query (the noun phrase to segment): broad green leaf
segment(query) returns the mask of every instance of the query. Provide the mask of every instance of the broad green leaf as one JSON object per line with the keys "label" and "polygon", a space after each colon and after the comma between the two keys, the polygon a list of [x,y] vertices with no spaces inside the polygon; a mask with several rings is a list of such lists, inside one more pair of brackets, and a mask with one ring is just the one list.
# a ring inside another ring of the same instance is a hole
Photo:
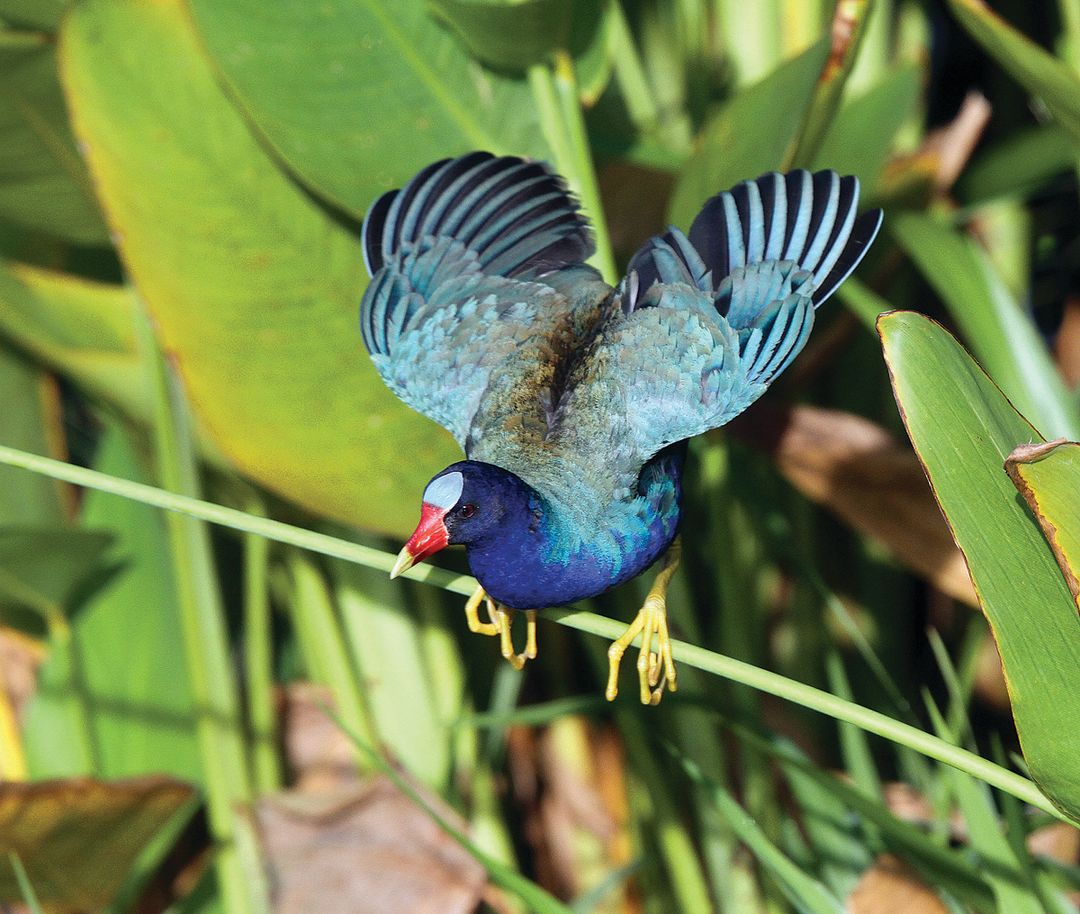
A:
{"label": "broad green leaf", "polygon": [[1071,593],[1080,609],[1080,478],[1080,444],[1073,442],[1052,442],[1045,445],[1018,448],[1006,461],[1007,471],[1038,522],[1052,550]]}
{"label": "broad green leaf", "polygon": [[0,526],[0,606],[19,607],[32,610],[46,617],[58,619],[77,590],[93,572],[100,569],[102,557],[112,538],[104,531],[77,530],[64,528]]}
{"label": "broad green leaf", "polygon": [[0,41],[0,216],[19,226],[42,231],[83,244],[108,244],[108,233],[101,218],[85,167],[79,156],[69,127],[64,101],[57,78],[53,44],[43,42],[37,46]]}
{"label": "broad green leaf", "polygon": [[769,170],[781,168],[813,97],[818,76],[827,58],[830,44],[822,41],[803,53],[785,62],[761,81],[740,91],[708,120],[697,142],[697,149],[688,161],[676,186],[669,210],[671,222],[687,228],[708,198],[743,180],[752,179]]}
{"label": "broad green leaf", "polygon": [[1030,92],[1040,98],[1058,121],[1080,140],[1080,77],[1068,66],[1051,55],[1005,21],[982,0],[948,0],[951,11],[972,37],[1008,72]]}
{"label": "broad green leaf", "polygon": [[1055,175],[1073,170],[1080,155],[1074,135],[1059,124],[1049,123],[1040,126],[1012,132],[997,144],[974,158],[957,183],[956,190],[961,199],[968,205],[980,204],[1003,196],[1028,194]]}
{"label": "broad green leaf", "polygon": [[402,183],[431,161],[475,149],[552,158],[539,130],[535,104],[527,82],[485,70],[470,58],[455,37],[434,19],[424,0],[328,0],[315,4],[302,0],[266,3],[261,0],[192,0],[191,5],[202,40],[243,110],[289,167],[311,188],[357,216],[381,193]]}
{"label": "broad green leaf", "polygon": [[885,74],[877,84],[860,96],[844,104],[832,121],[812,161],[812,170],[831,168],[842,174],[853,174],[860,179],[864,198],[872,193],[891,151],[897,133],[909,115],[918,97],[921,80],[920,67],[907,65]]}
{"label": "broad green leaf", "polygon": [[856,61],[869,14],[874,4],[869,0],[851,0],[837,4],[831,28],[832,39],[829,56],[819,77],[812,101],[808,109],[793,157],[794,165],[805,165],[817,158],[823,138],[832,127],[847,81]]}
{"label": "broad green leaf", "polygon": [[1035,326],[1011,296],[986,255],[970,237],[936,219],[917,213],[899,213],[886,225],[940,297],[983,366],[1016,407],[1044,435],[1080,438],[1080,418]]}
{"label": "broad green leaf", "polygon": [[96,910],[109,903],[136,857],[153,835],[193,800],[193,788],[178,781],[157,777],[109,783],[84,779],[39,782],[32,784],[8,782],[0,785],[0,900],[11,902],[23,898],[7,855],[13,852],[21,859],[31,885],[42,902],[56,904],[67,910]]}
{"label": "broad green leaf", "polygon": [[66,0],[0,0],[0,19],[20,28],[40,29],[46,31],[54,31],[58,25],[64,9],[67,5]]}
{"label": "broad green leaf", "polygon": [[1080,618],[1050,548],[1001,467],[1017,445],[1040,441],[1039,435],[951,336],[931,320],[912,312],[894,312],[879,319],[879,327],[897,401],[907,429],[969,568],[1001,656],[1019,737],[1032,776],[1060,809],[1080,820],[1080,681]]}
{"label": "broad green leaf", "polygon": [[[430,475],[460,455],[448,437],[395,399],[378,378],[357,336],[356,307],[365,282],[357,232],[323,210],[277,166],[223,93],[178,0],[151,4],[123,1],[81,3],[66,21],[61,48],[64,78],[77,129],[90,148],[89,161],[109,216],[120,232],[122,258],[155,319],[164,344],[177,361],[197,418],[214,444],[252,478],[316,511],[386,532],[405,534],[415,520],[416,498]],[[251,25],[281,15],[284,8],[273,4],[251,18]],[[289,48],[301,47],[290,32]]]}
{"label": "broad green leaf", "polygon": [[152,412],[135,343],[132,321],[134,298],[127,288],[93,282],[51,271],[13,263],[0,261],[0,332],[37,359],[60,372],[92,394],[116,406],[128,416],[148,422]]}
{"label": "broad green leaf", "polygon": [[[60,405],[57,387],[36,367],[0,345],[0,401],[3,405],[0,426],[0,443],[37,453],[49,453],[57,442]],[[29,478],[3,467],[0,471],[0,525],[15,524],[59,524],[63,519],[60,488],[52,482]]]}
{"label": "broad green leaf", "polygon": [[[40,688],[29,705],[24,734],[32,773],[37,777],[55,777],[81,773],[77,734],[70,729],[84,719],[91,736],[93,774],[113,778],[160,772],[190,781],[202,780],[193,726],[194,706],[183,656],[174,578],[161,512],[136,502],[91,490],[83,503],[80,521],[86,527],[112,531],[116,538],[106,557],[114,571],[110,578],[83,603],[67,637],[53,639],[48,656],[39,673]],[[99,447],[96,468],[137,481],[149,481],[125,436],[115,427],[108,430]],[[69,679],[77,668],[78,682]]]}
{"label": "broad green leaf", "polygon": [[[499,69],[523,71],[533,64],[542,62],[555,50],[567,47],[571,39],[581,40],[588,37],[589,23],[581,22],[578,29],[572,29],[575,4],[570,0],[519,0],[512,2],[494,0],[428,0],[430,10],[450,28],[474,57],[483,63]],[[593,29],[598,19],[599,4],[576,4],[590,14]]]}

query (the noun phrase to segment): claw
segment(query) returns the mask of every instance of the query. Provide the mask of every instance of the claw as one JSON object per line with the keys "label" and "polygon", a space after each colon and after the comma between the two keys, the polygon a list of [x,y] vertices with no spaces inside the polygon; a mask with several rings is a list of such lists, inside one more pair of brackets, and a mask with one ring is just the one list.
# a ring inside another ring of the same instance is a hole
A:
{"label": "claw", "polygon": [[679,540],[675,540],[665,557],[663,566],[641,609],[625,633],[609,647],[609,676],[605,695],[610,702],[618,694],[618,677],[623,655],[640,633],[641,643],[637,664],[641,703],[647,705],[659,704],[665,687],[674,693],[677,689],[676,669],[673,659],[666,610],[666,591],[679,562],[681,549]]}
{"label": "claw", "polygon": [[[478,586],[466,604],[465,610],[468,627],[474,633],[499,637],[502,656],[508,661],[515,670],[521,670],[529,659],[537,657],[536,610],[526,610],[526,644],[524,650],[520,653],[515,652],[511,631],[512,623],[515,611],[499,605],[488,596],[482,587]],[[479,608],[482,602],[485,606],[489,622],[484,622],[480,619]]]}

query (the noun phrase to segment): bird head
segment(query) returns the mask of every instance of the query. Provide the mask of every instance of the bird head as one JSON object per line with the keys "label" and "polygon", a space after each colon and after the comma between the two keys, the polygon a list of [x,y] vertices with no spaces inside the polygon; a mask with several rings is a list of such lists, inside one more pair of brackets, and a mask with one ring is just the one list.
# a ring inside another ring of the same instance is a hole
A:
{"label": "bird head", "polygon": [[448,467],[435,476],[427,485],[422,496],[421,517],[418,525],[400,553],[391,572],[392,579],[449,545],[474,546],[499,535],[515,517],[528,523],[531,489],[516,475],[493,465],[476,461],[462,461]]}

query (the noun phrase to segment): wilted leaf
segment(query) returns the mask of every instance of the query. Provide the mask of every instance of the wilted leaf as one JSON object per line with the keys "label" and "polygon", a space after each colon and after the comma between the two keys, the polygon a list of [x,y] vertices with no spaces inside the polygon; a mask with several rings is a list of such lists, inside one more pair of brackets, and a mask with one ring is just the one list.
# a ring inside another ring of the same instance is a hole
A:
{"label": "wilted leaf", "polygon": [[[397,401],[378,379],[359,341],[355,311],[364,283],[358,233],[319,207],[256,141],[247,123],[224,95],[178,0],[147,4],[123,1],[80,3],[66,21],[61,50],[65,84],[109,217],[121,233],[120,249],[130,275],[157,322],[166,348],[175,356],[196,414],[214,445],[256,480],[316,511],[383,531],[404,535],[415,521],[415,499],[431,474],[460,456],[449,437]],[[288,8],[260,4],[246,25],[267,24]],[[293,51],[317,45],[312,34],[298,46],[293,29],[282,38]],[[291,114],[308,115],[311,106],[292,100]],[[320,17],[325,7],[303,4],[303,10]],[[397,130],[402,142],[414,143],[411,131]],[[240,8],[215,3],[222,16]],[[389,147],[378,154],[386,161],[396,159]],[[334,107],[331,117],[339,120],[345,107]]]}
{"label": "wilted leaf", "polygon": [[850,914],[949,914],[950,910],[930,888],[901,859],[891,854],[883,854],[877,859],[872,867],[864,873],[858,884],[846,900],[845,911]]}
{"label": "wilted leaf", "polygon": [[35,46],[31,43],[16,44],[0,40],[0,215],[20,226],[40,230],[84,244],[106,244],[109,237],[99,213],[87,173],[75,146],[56,73],[56,63],[52,44],[43,40]]}
{"label": "wilted leaf", "polygon": [[[388,780],[380,775],[352,792],[318,795],[285,794],[265,799],[257,804],[256,817],[274,887],[275,914],[404,914],[468,914],[476,909],[487,881],[483,869]],[[444,816],[466,828],[454,812],[430,796],[427,802],[439,806]]]}
{"label": "wilted leaf", "polygon": [[89,779],[0,784],[0,899],[10,902],[22,899],[9,862],[9,853],[17,853],[26,868],[30,882],[41,901],[76,910],[99,909],[109,902],[120,886],[132,864],[155,834],[195,796],[191,786],[166,778],[150,777],[110,783]]}
{"label": "wilted leaf", "polygon": [[332,704],[332,696],[328,688],[305,682],[294,682],[285,687],[282,730],[285,758],[294,776],[294,787],[299,792],[325,793],[354,785],[358,776],[358,769],[355,746],[342,731],[341,727],[326,711]]}
{"label": "wilted leaf", "polygon": [[697,141],[697,149],[687,162],[676,186],[669,210],[671,222],[687,229],[706,199],[740,181],[755,178],[767,171],[781,168],[812,100],[818,76],[828,56],[829,44],[823,40],[801,54],[785,62],[761,81],[741,90],[710,117]]}
{"label": "wilted leaf", "polygon": [[1017,445],[1039,440],[1039,436],[953,338],[928,318],[909,312],[893,312],[878,321],[897,401],[910,435],[967,563],[1002,657],[1019,737],[1032,776],[1057,806],[1080,819],[1080,771],[1075,762],[1080,753],[1080,616],[1050,549],[1001,466]]}
{"label": "wilted leaf", "polygon": [[436,22],[424,0],[371,1],[331,0],[315,4],[300,0],[267,4],[259,0],[193,0],[191,6],[203,41],[246,113],[297,175],[314,190],[359,216],[381,192],[399,185],[432,161],[478,148],[550,159],[549,150],[539,131],[535,104],[527,81],[486,71],[471,59],[452,34]]}
{"label": "wilted leaf", "polygon": [[[1066,383],[1075,388],[1080,384],[1080,297],[1071,297],[1065,300],[1063,319],[1056,338],[1054,349],[1055,360]],[[1077,392],[1074,388],[1074,400]]]}
{"label": "wilted leaf", "polygon": [[1010,477],[1038,522],[1054,554],[1069,589],[1080,608],[1080,443],[1059,441],[1040,445],[1020,445],[1007,459],[1005,465]]}
{"label": "wilted leaf", "polygon": [[895,556],[947,594],[975,606],[977,601],[969,573],[946,525],[913,450],[899,444],[889,432],[874,423],[852,414],[800,405],[780,413],[769,414],[758,407],[752,421],[736,421],[731,427],[734,435],[767,449],[786,478],[808,498],[829,508],[857,530],[885,544]]}

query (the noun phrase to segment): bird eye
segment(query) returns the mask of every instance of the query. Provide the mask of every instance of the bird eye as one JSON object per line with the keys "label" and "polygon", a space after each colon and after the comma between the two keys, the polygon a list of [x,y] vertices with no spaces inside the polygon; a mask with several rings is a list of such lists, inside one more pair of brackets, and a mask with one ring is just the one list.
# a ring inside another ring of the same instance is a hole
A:
{"label": "bird eye", "polygon": [[465,503],[460,510],[461,516],[465,518],[470,518],[476,513],[476,505],[469,503]]}

